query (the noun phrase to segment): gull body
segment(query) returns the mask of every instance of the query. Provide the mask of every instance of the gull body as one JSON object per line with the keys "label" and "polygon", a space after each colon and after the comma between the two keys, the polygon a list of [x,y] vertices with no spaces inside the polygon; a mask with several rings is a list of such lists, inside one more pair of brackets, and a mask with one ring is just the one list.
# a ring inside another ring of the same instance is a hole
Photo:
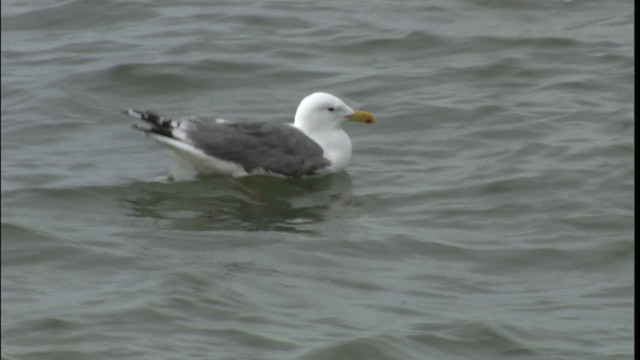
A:
{"label": "gull body", "polygon": [[165,118],[151,112],[128,110],[127,114],[144,121],[149,127],[136,127],[173,151],[181,162],[201,174],[222,174],[236,177],[254,174],[264,174],[291,177],[313,176],[343,171],[348,164],[352,154],[352,145],[349,136],[342,128],[342,124],[347,121],[370,123],[375,122],[375,117],[369,112],[352,109],[336,96],[322,92],[316,92],[304,98],[298,106],[293,123],[241,122],[228,120],[194,117],[175,119]]}

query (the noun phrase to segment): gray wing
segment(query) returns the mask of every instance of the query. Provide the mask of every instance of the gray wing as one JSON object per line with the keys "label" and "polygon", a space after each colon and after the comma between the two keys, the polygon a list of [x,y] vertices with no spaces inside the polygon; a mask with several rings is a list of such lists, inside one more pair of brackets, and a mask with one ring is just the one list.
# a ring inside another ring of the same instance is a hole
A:
{"label": "gray wing", "polygon": [[291,177],[297,177],[313,174],[317,171],[329,165],[328,159],[324,158],[322,148],[313,140],[296,128],[289,125],[259,122],[231,122],[227,121],[220,123],[207,121],[203,119],[191,119],[193,125],[185,132],[193,144],[207,154],[225,160],[240,164],[249,173],[257,169],[261,169]]}
{"label": "gray wing", "polygon": [[[175,120],[163,117],[151,112],[135,110],[129,110],[125,113],[151,124],[150,128],[137,127],[140,131],[148,132],[182,141],[187,141],[207,154],[220,159],[240,164],[248,174],[258,169],[293,177],[298,177],[314,174],[319,170],[330,165],[329,161],[324,157],[322,148],[313,140],[296,128],[289,125],[260,122],[235,122],[193,117]],[[176,131],[181,132],[187,136],[176,137]]]}

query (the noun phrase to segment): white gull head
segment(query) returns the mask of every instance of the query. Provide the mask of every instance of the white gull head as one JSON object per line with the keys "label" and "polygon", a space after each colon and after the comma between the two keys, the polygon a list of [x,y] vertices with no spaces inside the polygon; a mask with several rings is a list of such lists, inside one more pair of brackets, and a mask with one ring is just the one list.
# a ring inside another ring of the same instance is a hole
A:
{"label": "white gull head", "polygon": [[300,103],[297,109],[294,122],[296,127],[310,131],[333,130],[339,128],[347,119],[346,117],[354,114],[354,111],[336,96],[322,92],[316,92],[304,98]]}
{"label": "white gull head", "polygon": [[368,123],[375,122],[375,117],[369,112],[352,109],[336,96],[322,92],[316,92],[304,98],[300,103],[296,112],[293,125],[315,141],[323,148],[325,156],[331,164],[326,170],[331,173],[341,171],[346,167],[351,157],[352,147],[350,138],[340,126],[346,121],[352,121]]}

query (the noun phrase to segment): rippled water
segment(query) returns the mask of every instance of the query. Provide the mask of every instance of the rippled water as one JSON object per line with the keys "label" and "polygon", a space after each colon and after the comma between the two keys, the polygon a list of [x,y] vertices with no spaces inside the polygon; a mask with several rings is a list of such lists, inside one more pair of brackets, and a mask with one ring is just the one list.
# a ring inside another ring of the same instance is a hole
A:
{"label": "rippled water", "polygon": [[[16,1],[2,1],[2,359],[630,359],[633,355],[634,225],[633,4],[625,1],[526,1],[260,2]],[[121,108],[146,108],[172,115],[208,115],[228,118],[290,121],[300,98],[318,89],[334,93],[351,105],[375,113],[379,123],[370,126],[346,125],[355,146],[347,173],[299,181],[250,176],[234,183],[222,178],[199,178],[169,183],[155,181],[174,166],[163,148],[133,131]]]}

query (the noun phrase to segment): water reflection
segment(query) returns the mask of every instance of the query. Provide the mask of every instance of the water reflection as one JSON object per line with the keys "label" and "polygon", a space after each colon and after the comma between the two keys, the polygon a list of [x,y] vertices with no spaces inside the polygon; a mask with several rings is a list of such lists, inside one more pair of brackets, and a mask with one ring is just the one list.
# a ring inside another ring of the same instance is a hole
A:
{"label": "water reflection", "polygon": [[234,230],[257,231],[314,232],[306,225],[324,222],[328,213],[332,207],[348,198],[351,193],[351,180],[347,172],[309,179],[284,179],[262,176],[233,179],[214,177],[201,178],[191,181],[168,183],[133,183],[121,200],[132,216],[157,219],[165,223],[167,227],[188,230]]}

